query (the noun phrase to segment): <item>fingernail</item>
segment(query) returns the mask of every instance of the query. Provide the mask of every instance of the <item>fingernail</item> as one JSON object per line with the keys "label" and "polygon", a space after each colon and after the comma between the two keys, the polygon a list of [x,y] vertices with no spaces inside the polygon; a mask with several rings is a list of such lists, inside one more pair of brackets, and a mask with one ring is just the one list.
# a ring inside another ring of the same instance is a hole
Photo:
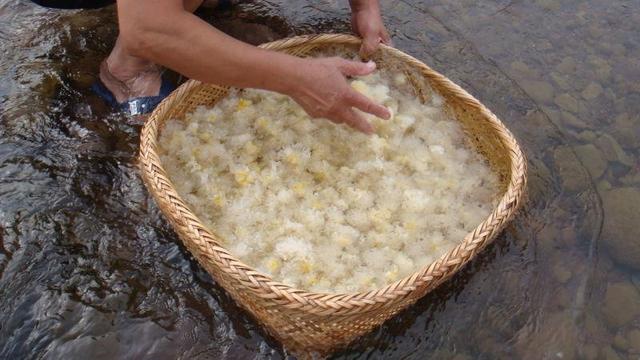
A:
{"label": "fingernail", "polygon": [[376,63],[374,61],[370,60],[366,63],[366,65],[370,70],[374,70],[376,67]]}

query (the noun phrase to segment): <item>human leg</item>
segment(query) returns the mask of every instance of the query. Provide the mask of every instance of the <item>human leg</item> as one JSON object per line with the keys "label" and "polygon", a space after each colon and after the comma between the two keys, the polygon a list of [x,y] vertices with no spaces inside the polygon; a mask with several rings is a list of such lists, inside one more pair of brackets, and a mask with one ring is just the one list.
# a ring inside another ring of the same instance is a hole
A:
{"label": "human leg", "polygon": [[[100,80],[106,90],[112,94],[117,103],[123,103],[135,99],[158,96],[162,86],[162,73],[163,69],[159,66],[145,59],[130,54],[122,45],[120,38],[118,38],[111,52],[108,56],[101,64],[99,74]],[[184,0],[184,5],[185,9],[192,12],[204,3],[219,2],[216,0]]]}

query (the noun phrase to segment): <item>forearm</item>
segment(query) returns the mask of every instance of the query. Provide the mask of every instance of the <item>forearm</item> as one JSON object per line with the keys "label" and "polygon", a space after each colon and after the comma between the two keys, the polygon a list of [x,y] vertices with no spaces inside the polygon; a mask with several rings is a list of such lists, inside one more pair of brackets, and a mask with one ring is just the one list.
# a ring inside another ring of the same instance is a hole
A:
{"label": "forearm", "polygon": [[[168,8],[157,9],[158,5],[152,14],[145,13],[145,17],[137,16],[138,10],[143,14],[145,9],[140,9],[144,1],[134,0],[141,2],[133,3],[125,1],[119,2],[119,16],[122,35],[126,42],[125,46],[136,55],[172,69],[191,78],[205,82],[238,87],[258,88],[287,93],[295,84],[295,80],[299,75],[301,59],[291,56],[260,49],[231,38],[192,14],[180,8]],[[152,15],[154,20],[149,20]]]}
{"label": "forearm", "polygon": [[349,3],[351,8],[353,12],[360,11],[358,10],[372,9],[379,10],[379,4],[378,0],[349,0]]}

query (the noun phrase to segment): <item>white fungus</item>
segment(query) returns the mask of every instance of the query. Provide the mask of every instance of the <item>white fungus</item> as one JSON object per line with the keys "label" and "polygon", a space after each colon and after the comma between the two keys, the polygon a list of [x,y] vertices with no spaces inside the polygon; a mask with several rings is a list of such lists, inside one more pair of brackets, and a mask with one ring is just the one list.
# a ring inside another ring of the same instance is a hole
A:
{"label": "white fungus", "polygon": [[446,107],[443,98],[432,91],[428,92],[430,100],[423,104],[412,95],[397,89],[408,82],[404,75],[377,72],[350,82],[353,88],[389,108],[394,115],[389,121],[367,116],[376,129],[375,135],[367,136],[345,126],[311,118],[288,96],[257,90],[247,90],[229,95],[213,108],[199,107],[183,121],[171,120],[166,123],[159,141],[162,162],[178,191],[204,223],[221,238],[228,249],[246,263],[289,285],[313,291],[332,292],[354,292],[374,289],[405,277],[434,261],[457,244],[490,213],[499,189],[498,179],[481,156],[465,143],[463,132]]}

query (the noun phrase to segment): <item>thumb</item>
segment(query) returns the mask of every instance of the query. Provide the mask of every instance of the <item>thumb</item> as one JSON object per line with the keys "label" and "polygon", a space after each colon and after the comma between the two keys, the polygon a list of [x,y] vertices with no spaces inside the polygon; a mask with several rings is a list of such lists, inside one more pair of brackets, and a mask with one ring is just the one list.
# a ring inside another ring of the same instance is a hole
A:
{"label": "thumb", "polygon": [[342,59],[339,64],[338,67],[343,74],[347,76],[362,76],[367,75],[371,73],[376,69],[376,65],[373,61],[369,61],[365,63],[357,61],[353,61]]}
{"label": "thumb", "polygon": [[377,36],[369,36],[364,36],[360,50],[360,56],[365,59],[372,55],[378,49],[379,45],[381,39]]}

